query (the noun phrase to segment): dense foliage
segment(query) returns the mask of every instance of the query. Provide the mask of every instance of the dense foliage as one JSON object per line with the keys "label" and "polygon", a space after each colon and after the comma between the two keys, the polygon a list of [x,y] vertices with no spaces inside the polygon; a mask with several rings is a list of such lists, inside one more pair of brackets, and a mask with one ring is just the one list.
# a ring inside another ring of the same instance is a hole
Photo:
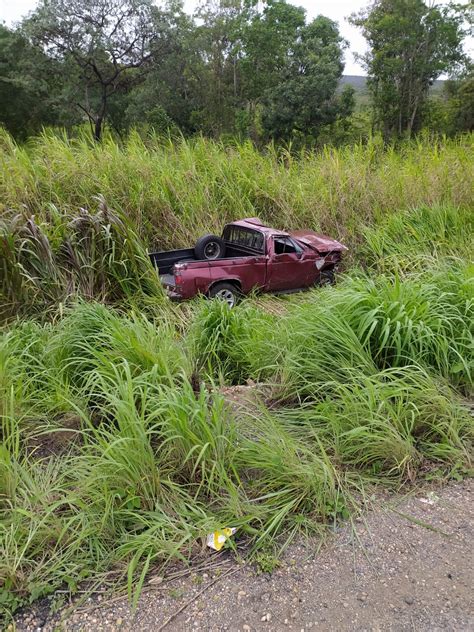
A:
{"label": "dense foliage", "polygon": [[420,0],[377,0],[360,14],[352,17],[352,22],[361,28],[370,48],[367,54],[363,57],[369,77],[369,85],[372,96],[376,120],[380,124],[385,138],[409,136],[421,128],[423,120],[423,107],[428,96],[429,87],[442,73],[455,69],[463,60],[462,42],[463,38],[463,15],[459,8],[452,5],[440,6]]}
{"label": "dense foliage", "polygon": [[[133,126],[151,125],[159,131],[179,129],[184,133],[202,132],[215,136],[225,133],[241,135],[264,141],[269,138],[288,139],[295,133],[315,140],[322,130],[351,114],[354,106],[349,87],[340,95],[337,86],[343,70],[342,53],[345,44],[335,23],[321,15],[307,24],[304,10],[281,0],[269,0],[263,3],[234,1],[222,3],[205,2],[192,18],[183,12],[183,3],[171,0],[159,9],[147,0],[93,1],[85,0],[40,2],[40,5],[16,32],[2,27],[0,55],[7,62],[15,52],[14,67],[7,72],[28,93],[42,96],[40,82],[53,88],[47,99],[62,111],[58,121],[71,124],[89,120],[95,139],[100,140],[106,122],[118,132]],[[32,114],[23,113],[23,129],[15,123],[11,104],[5,101],[1,118],[11,131],[20,135],[50,121],[48,109],[38,109]],[[46,63],[37,65],[38,78],[33,79],[30,70],[34,56],[45,58]]]}
{"label": "dense foliage", "polygon": [[464,11],[454,5],[434,7],[420,0],[378,0],[353,21],[362,28],[370,47],[366,60],[374,117],[369,116],[369,103],[364,95],[355,96],[353,87],[342,80],[346,45],[335,22],[320,15],[309,21],[304,10],[285,0],[230,0],[201,2],[193,15],[187,15],[180,0],[169,0],[157,6],[148,0],[41,0],[35,11],[13,30],[0,25],[0,122],[19,139],[38,133],[42,126],[64,126],[70,131],[80,125],[89,126],[93,137],[99,141],[106,126],[120,136],[133,127],[165,133],[251,139],[260,146],[271,140],[302,145],[341,144],[368,137],[374,130],[382,130],[386,139],[419,131],[423,126],[450,134],[469,129],[466,86],[456,77],[443,101],[449,101],[449,124],[444,116],[429,116],[428,88],[438,75],[467,67],[462,52]]}

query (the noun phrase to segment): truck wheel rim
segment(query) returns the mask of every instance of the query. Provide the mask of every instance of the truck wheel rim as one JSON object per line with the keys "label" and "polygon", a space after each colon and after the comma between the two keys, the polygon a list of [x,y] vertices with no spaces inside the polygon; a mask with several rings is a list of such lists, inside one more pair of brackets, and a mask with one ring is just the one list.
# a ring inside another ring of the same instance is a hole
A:
{"label": "truck wheel rim", "polygon": [[215,259],[219,257],[220,253],[220,247],[218,243],[216,242],[210,242],[205,246],[204,250],[204,254],[207,260],[208,259]]}
{"label": "truck wheel rim", "polygon": [[235,297],[231,290],[226,289],[222,289],[215,294],[215,297],[226,302],[232,308],[235,304]]}

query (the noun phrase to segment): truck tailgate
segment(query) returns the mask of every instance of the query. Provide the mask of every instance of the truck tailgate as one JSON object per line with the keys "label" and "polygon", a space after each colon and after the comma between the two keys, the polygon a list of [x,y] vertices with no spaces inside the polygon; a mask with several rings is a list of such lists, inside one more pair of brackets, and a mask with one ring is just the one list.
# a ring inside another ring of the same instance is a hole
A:
{"label": "truck tailgate", "polygon": [[170,287],[175,287],[175,280],[174,275],[170,274],[162,274],[164,275],[160,275],[160,280],[162,284],[162,285]]}

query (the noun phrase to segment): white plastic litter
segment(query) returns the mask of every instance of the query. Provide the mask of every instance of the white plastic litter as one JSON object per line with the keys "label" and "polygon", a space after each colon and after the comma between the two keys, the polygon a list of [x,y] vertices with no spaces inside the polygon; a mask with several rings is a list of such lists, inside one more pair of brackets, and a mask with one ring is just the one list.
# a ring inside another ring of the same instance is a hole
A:
{"label": "white plastic litter", "polygon": [[436,493],[431,491],[427,494],[427,498],[419,498],[420,502],[430,505],[435,505],[439,499],[439,498],[436,494]]}
{"label": "white plastic litter", "polygon": [[206,542],[207,546],[213,549],[213,550],[220,551],[224,545],[227,539],[234,534],[237,530],[237,528],[224,528],[224,529],[216,531],[212,533],[208,534]]}

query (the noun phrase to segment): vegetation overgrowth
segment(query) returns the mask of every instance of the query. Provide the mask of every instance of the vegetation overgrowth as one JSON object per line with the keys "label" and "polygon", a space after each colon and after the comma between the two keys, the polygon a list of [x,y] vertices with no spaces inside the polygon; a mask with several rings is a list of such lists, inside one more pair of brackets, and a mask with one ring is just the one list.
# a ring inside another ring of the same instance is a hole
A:
{"label": "vegetation overgrowth", "polygon": [[[43,312],[48,306],[66,302],[69,296],[95,297],[109,302],[134,296],[139,300],[160,294],[156,279],[145,250],[189,245],[202,233],[221,231],[223,224],[238,217],[258,215],[265,221],[286,229],[310,226],[348,242],[352,256],[367,239],[371,246],[365,256],[368,263],[394,255],[399,265],[409,264],[434,242],[443,252],[452,249],[451,233],[464,233],[464,252],[469,245],[469,229],[472,225],[472,182],[474,178],[474,148],[472,134],[453,140],[425,138],[398,147],[384,147],[378,140],[341,149],[327,148],[317,153],[306,151],[295,154],[270,146],[262,154],[250,143],[228,145],[205,139],[172,141],[154,135],[144,139],[133,133],[123,144],[109,138],[95,147],[86,136],[72,139],[50,131],[24,145],[18,145],[5,131],[0,134],[0,253],[4,262],[0,270],[1,311],[9,315],[26,306]],[[423,233],[423,207],[440,209],[430,216],[436,235]],[[383,234],[370,237],[370,227],[393,217]],[[418,244],[416,235],[418,215],[425,244]],[[400,211],[421,208],[416,217],[398,215]],[[411,236],[409,250],[399,253]]]}
{"label": "vegetation overgrowth", "polygon": [[[4,204],[0,239],[2,308],[7,319],[0,336],[0,602],[6,614],[61,587],[73,592],[96,581],[125,582],[135,604],[150,568],[202,554],[202,538],[222,526],[238,526],[237,538],[251,553],[271,547],[278,552],[298,534],[321,535],[338,520],[360,510],[369,485],[399,486],[428,478],[465,476],[472,462],[473,423],[464,401],[474,393],[474,278],[472,261],[472,139],[408,145],[398,151],[373,145],[301,155],[259,154],[249,145],[227,147],[210,141],[144,142],[133,136],[123,148],[110,141],[99,147],[48,135],[21,149],[4,135],[0,192]],[[280,299],[250,297],[232,311],[223,303],[200,300],[174,307],[165,300],[146,255],[146,245],[180,245],[238,216],[257,215],[282,227],[312,226],[346,238],[353,252],[338,285]],[[221,386],[250,385],[252,405],[232,407],[225,402]]]}
{"label": "vegetation overgrowth", "polygon": [[378,139],[344,148],[327,147],[317,152],[303,150],[296,153],[270,145],[261,153],[250,142],[226,144],[208,139],[166,139],[153,135],[144,138],[134,132],[122,143],[109,137],[95,147],[85,134],[76,139],[48,130],[24,145],[19,145],[5,132],[1,133],[0,200],[2,215],[8,208],[34,215],[38,223],[53,223],[82,207],[91,210],[91,202],[100,194],[115,212],[123,214],[149,246],[176,246],[185,244],[202,231],[220,230],[224,222],[240,217],[258,214],[262,219],[287,228],[297,228],[305,224],[328,231],[336,231],[346,238],[360,237],[361,228],[386,213],[427,205],[446,205],[471,208],[474,153],[473,135],[468,134],[452,140],[427,136],[399,146],[386,146]]}

